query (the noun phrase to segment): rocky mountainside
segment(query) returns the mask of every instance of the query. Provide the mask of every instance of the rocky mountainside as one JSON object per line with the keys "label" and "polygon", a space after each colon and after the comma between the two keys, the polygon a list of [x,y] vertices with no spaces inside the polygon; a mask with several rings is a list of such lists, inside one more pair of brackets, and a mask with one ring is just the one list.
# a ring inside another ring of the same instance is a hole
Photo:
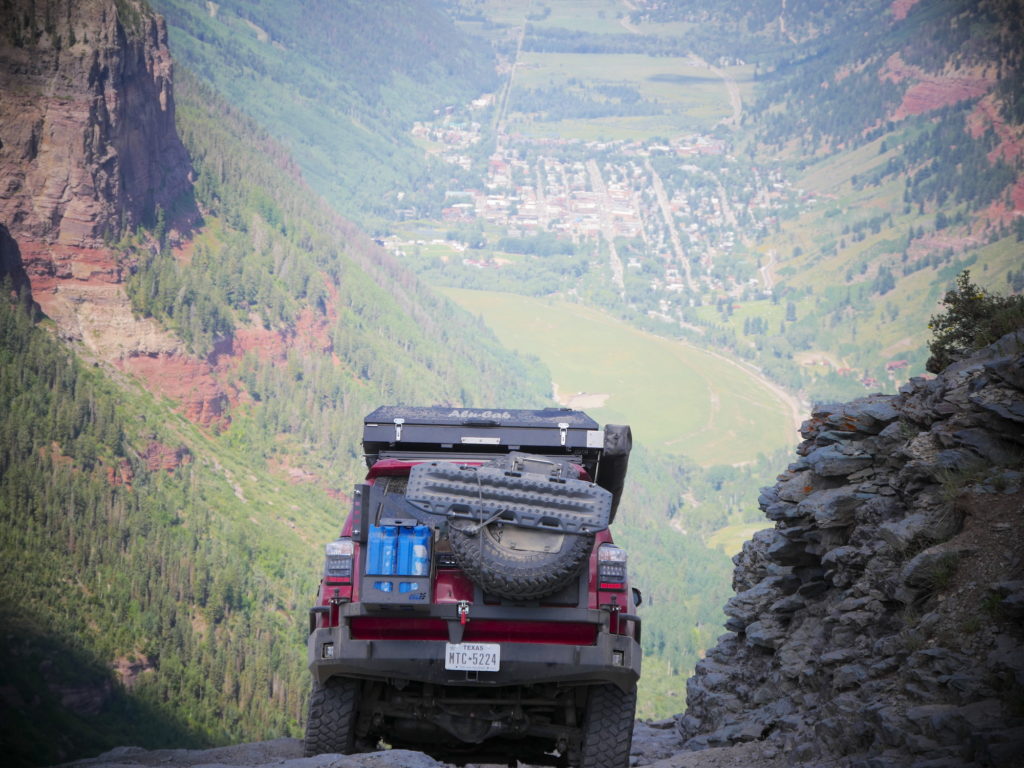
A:
{"label": "rocky mountainside", "polygon": [[164,21],[127,2],[120,5],[129,13],[116,13],[110,3],[99,0],[7,2],[0,24],[0,87],[4,94],[0,114],[4,142],[0,152],[0,166],[5,183],[0,200],[0,218],[14,236],[71,248],[94,247],[153,216],[158,205],[168,212],[190,188],[187,155],[175,129],[171,60]]}
{"label": "rocky mountainside", "polygon": [[80,339],[96,349],[115,339],[116,353],[168,351],[178,346],[154,324],[136,321],[123,294],[123,269],[107,243],[144,223],[152,226],[159,217],[173,217],[186,228],[195,214],[188,156],[176,130],[171,61],[165,23],[132,0],[116,5],[106,0],[14,0],[6,4],[0,27],[0,174],[0,277],[10,276],[15,288],[30,287],[35,301],[53,318],[66,338]]}
{"label": "rocky mountainside", "polygon": [[1024,752],[1024,629],[1024,337],[1019,330],[929,379],[914,378],[895,396],[872,395],[843,405],[821,405],[803,425],[799,457],[758,500],[775,527],[756,534],[735,558],[734,595],[726,605],[729,631],[699,664],[688,685],[688,710],[677,722],[687,750],[759,741],[760,760],[848,766],[1019,766]]}

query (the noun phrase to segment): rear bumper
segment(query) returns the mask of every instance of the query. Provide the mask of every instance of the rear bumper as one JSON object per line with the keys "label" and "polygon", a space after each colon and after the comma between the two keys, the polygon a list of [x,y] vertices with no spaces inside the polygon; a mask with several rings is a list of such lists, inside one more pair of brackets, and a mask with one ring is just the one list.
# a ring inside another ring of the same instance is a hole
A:
{"label": "rear bumper", "polygon": [[467,672],[445,670],[445,642],[436,640],[352,639],[344,621],[341,626],[315,629],[308,637],[309,668],[314,678],[321,684],[334,675],[371,680],[401,679],[448,686],[486,687],[550,683],[575,684],[612,683],[625,690],[635,684],[640,675],[641,653],[639,644],[630,636],[609,633],[607,614],[597,611],[578,611],[592,619],[601,618],[594,645],[570,645],[555,643],[501,642],[500,670],[496,672]]}

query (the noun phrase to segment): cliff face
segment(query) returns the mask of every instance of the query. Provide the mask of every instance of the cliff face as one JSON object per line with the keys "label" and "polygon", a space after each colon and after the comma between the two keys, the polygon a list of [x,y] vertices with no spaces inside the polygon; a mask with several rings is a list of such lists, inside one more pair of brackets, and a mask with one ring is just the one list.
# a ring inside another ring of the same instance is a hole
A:
{"label": "cliff face", "polygon": [[115,235],[153,215],[157,204],[169,212],[190,188],[188,158],[175,129],[170,57],[164,21],[129,1],[120,5],[126,11],[119,13],[113,0],[14,0],[6,3],[0,26],[0,154],[0,220],[15,239],[68,249],[102,247],[104,235]]}
{"label": "cliff face", "polygon": [[168,351],[177,347],[153,323],[136,324],[121,287],[122,269],[103,241],[154,216],[157,206],[189,220],[189,160],[175,129],[170,60],[164,23],[138,4],[122,3],[124,19],[112,0],[11,0],[0,19],[0,235],[0,276],[11,276],[16,288],[30,287],[35,301],[56,321],[63,336],[90,342],[89,336],[119,338],[127,349]]}
{"label": "cliff face", "polygon": [[921,766],[1018,765],[1024,750],[1024,623],[1024,331],[1018,331],[930,380],[914,379],[895,396],[874,395],[848,404],[819,407],[803,426],[799,457],[758,500],[775,527],[756,534],[735,559],[734,596],[726,606],[728,630],[688,682],[688,711],[677,723],[688,750],[760,740],[763,759],[847,766]]}
{"label": "cliff face", "polygon": [[227,398],[209,363],[186,355],[182,343],[153,320],[135,316],[124,289],[125,269],[105,241],[144,222],[154,223],[159,206],[170,226],[187,228],[195,219],[189,158],[175,127],[171,60],[164,21],[133,0],[15,0],[6,3],[0,22],[0,226],[0,277],[9,276],[17,289],[27,288],[43,311],[56,322],[60,337],[81,342],[91,354],[127,369],[161,367],[151,378],[165,385],[159,390],[180,400],[188,417],[206,424],[222,419]]}

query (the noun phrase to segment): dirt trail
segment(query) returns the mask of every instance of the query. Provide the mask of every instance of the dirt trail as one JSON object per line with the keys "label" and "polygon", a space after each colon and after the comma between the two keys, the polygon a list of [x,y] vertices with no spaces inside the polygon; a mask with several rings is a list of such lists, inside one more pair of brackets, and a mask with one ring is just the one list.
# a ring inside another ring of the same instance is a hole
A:
{"label": "dirt trail", "polygon": [[803,401],[798,397],[790,393],[779,385],[773,382],[758,369],[751,365],[739,362],[710,349],[700,347],[701,350],[744,371],[755,378],[773,393],[786,405],[794,432],[793,443],[797,442],[796,434],[804,420],[810,415],[810,403]]}
{"label": "dirt trail", "polygon": [[742,101],[738,86],[733,78],[721,69],[711,64],[695,54],[691,54],[691,59],[695,64],[706,68],[722,80],[727,90],[733,114],[729,118],[725,118],[720,122],[738,129],[742,118]]}
{"label": "dirt trail", "polygon": [[[346,756],[325,755],[309,758],[302,757],[302,741],[297,739],[278,739],[273,741],[250,743],[203,750],[166,749],[149,751],[136,747],[120,747],[94,758],[63,764],[68,768],[216,768],[223,766],[244,768],[447,768],[447,764],[440,763],[421,753],[405,750],[390,750]],[[761,744],[755,742],[724,748],[711,749],[698,752],[680,752],[652,761],[634,751],[634,765],[658,768],[782,768],[785,762],[771,750],[765,753]],[[519,768],[531,768],[522,764]]]}

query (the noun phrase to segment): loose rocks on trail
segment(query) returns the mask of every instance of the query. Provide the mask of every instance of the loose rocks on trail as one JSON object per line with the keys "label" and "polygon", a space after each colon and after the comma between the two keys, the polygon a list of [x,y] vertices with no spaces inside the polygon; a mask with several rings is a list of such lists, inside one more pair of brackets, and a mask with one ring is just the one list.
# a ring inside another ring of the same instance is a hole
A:
{"label": "loose rocks on trail", "polygon": [[[297,739],[278,739],[272,741],[244,744],[204,750],[167,749],[163,750],[146,750],[135,747],[120,747],[93,758],[66,764],[62,768],[278,768],[447,768],[446,764],[440,763],[421,753],[405,750],[388,750],[347,756],[328,754],[304,759],[302,741]],[[659,768],[781,768],[785,764],[774,759],[774,750],[765,751],[760,744],[752,743],[723,748],[679,754],[680,742],[671,719],[652,723],[637,722],[634,730],[631,766]],[[474,768],[493,768],[487,765]]]}

